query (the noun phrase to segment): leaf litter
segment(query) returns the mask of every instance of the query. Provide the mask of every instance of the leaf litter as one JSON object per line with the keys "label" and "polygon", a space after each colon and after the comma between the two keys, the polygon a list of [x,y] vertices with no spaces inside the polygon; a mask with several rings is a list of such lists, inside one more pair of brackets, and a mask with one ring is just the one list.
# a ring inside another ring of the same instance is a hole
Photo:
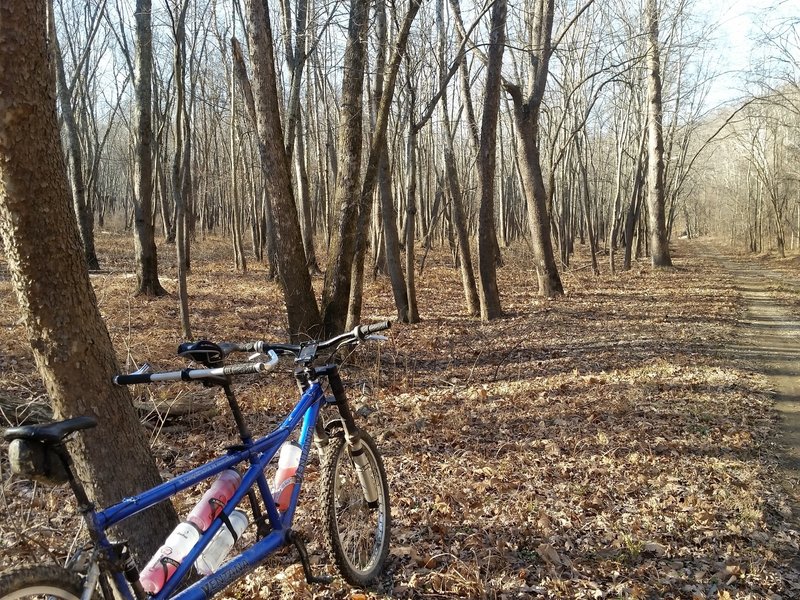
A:
{"label": "leaf litter", "polygon": [[[417,284],[422,323],[394,326],[384,345],[364,345],[349,357],[345,373],[359,421],[379,443],[389,475],[393,518],[392,546],[385,576],[373,590],[354,590],[338,580],[329,586],[307,586],[292,551],[279,554],[222,596],[232,598],[776,598],[800,597],[797,516],[776,468],[783,450],[776,443],[777,419],[767,381],[725,351],[736,337],[737,297],[731,277],[712,260],[682,254],[678,245],[673,270],[655,272],[639,263],[629,272],[595,278],[579,268],[563,273],[567,296],[550,301],[538,298],[529,252],[520,248],[508,251],[498,276],[505,318],[485,324],[464,316],[460,277],[445,251],[433,251]],[[218,341],[284,340],[285,321],[278,284],[265,281],[265,267],[252,263],[246,275],[233,272],[226,241],[213,238],[198,242],[189,287],[194,335]],[[92,279],[123,369],[132,370],[145,361],[164,369],[184,366],[173,350],[181,342],[175,296],[150,300],[131,296],[133,263],[124,238],[103,235],[98,244],[106,274]],[[235,436],[224,400],[181,385],[133,389],[163,475],[167,478],[218,455]],[[4,450],[2,468],[0,567],[33,560],[64,560],[79,520],[65,489],[38,487],[10,475]],[[0,391],[5,422],[14,422],[42,408],[42,391],[8,280],[1,280],[0,319],[6,334],[0,344]],[[268,431],[288,410],[296,391],[287,365],[263,379],[237,382],[237,393],[253,431]],[[327,556],[312,534],[321,526],[316,508],[318,469],[312,464],[307,472],[297,524],[307,535],[315,570],[330,573]],[[364,322],[393,317],[389,284],[381,278],[365,283]],[[202,490],[176,498],[178,513],[185,514]],[[164,246],[162,267],[166,277],[174,272],[174,260]]]}

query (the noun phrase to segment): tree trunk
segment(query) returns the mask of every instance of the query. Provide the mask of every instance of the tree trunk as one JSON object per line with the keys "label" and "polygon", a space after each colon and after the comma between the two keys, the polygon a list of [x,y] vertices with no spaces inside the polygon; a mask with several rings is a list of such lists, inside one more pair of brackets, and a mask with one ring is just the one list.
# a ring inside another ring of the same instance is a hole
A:
{"label": "tree trunk", "polygon": [[416,323],[420,320],[416,300],[415,267],[415,235],[417,207],[416,198],[417,180],[416,175],[417,141],[417,131],[413,124],[414,104],[414,90],[411,86],[409,75],[409,129],[406,152],[406,221],[405,236],[406,270],[406,293],[408,301],[408,323]]}
{"label": "tree trunk", "polygon": [[301,131],[303,123],[299,115],[297,121],[298,134],[296,140],[297,150],[295,154],[295,160],[298,192],[299,196],[301,230],[307,267],[312,274],[319,274],[320,270],[318,265],[314,243],[314,231],[312,217],[309,181],[306,165],[306,158],[305,135]]}
{"label": "tree trunk", "polygon": [[363,84],[364,80],[366,39],[369,3],[365,0],[352,0],[344,62],[340,116],[339,167],[335,196],[336,218],[329,249],[321,307],[325,336],[341,333],[345,328],[350,296],[351,278],[356,245],[362,149]]}
{"label": "tree trunk", "polygon": [[494,196],[495,184],[497,124],[498,119],[501,84],[502,61],[504,48],[507,7],[506,0],[496,0],[492,10],[490,25],[486,88],[478,157],[478,179],[480,206],[479,212],[478,237],[479,293],[480,297],[481,319],[485,321],[500,317],[502,313],[496,275],[498,247],[496,237],[494,210]]}
{"label": "tree trunk", "polygon": [[585,132],[575,137],[577,157],[581,178],[581,196],[583,207],[585,225],[590,252],[592,271],[595,276],[599,276],[600,274],[597,257],[597,242],[591,217],[590,206],[590,194],[587,163],[588,157],[584,155],[584,149],[580,141],[581,136],[585,136]]}
{"label": "tree trunk", "polygon": [[230,147],[231,185],[232,238],[234,253],[234,264],[236,271],[246,273],[247,267],[243,239],[243,208],[239,190],[239,178],[237,171],[239,166],[238,153],[239,141],[237,137],[237,109],[235,87],[235,70],[232,66],[231,72],[230,89],[231,120],[229,133]]}
{"label": "tree trunk", "polygon": [[187,171],[189,162],[184,160],[186,149],[183,144],[189,144],[188,120],[185,115],[185,23],[188,0],[183,0],[180,6],[178,15],[173,15],[174,28],[173,32],[175,45],[174,50],[174,80],[176,96],[175,135],[175,153],[172,171],[172,182],[174,202],[176,207],[176,258],[177,262],[179,311],[183,337],[188,340],[192,339],[189,315],[187,281],[188,262],[186,248],[188,244],[187,233],[186,188],[184,184],[189,175]]}
{"label": "tree trunk", "polygon": [[246,0],[247,31],[249,37],[254,86],[252,90],[254,119],[257,126],[260,156],[266,182],[266,190],[273,209],[272,213],[279,275],[287,308],[288,328],[292,338],[297,339],[304,334],[313,333],[320,323],[320,313],[314,295],[303,249],[300,227],[291,185],[290,167],[285,151],[281,127],[271,26],[262,0]]}
{"label": "tree trunk", "polygon": [[158,279],[158,265],[154,231],[152,220],[153,171],[151,150],[152,128],[152,41],[151,0],[137,0],[135,15],[136,23],[136,73],[135,88],[136,122],[135,200],[134,214],[135,225],[134,242],[136,259],[137,285],[136,295],[158,296],[166,294]]}
{"label": "tree trunk", "polygon": [[513,104],[522,179],[526,200],[539,287],[539,295],[550,298],[564,293],[553,252],[547,192],[544,183],[539,144],[539,116],[547,82],[549,63],[552,52],[551,42],[554,6],[554,0],[537,0],[536,15],[531,24],[532,55],[528,88],[531,94],[524,100],[519,86],[506,84],[506,91],[510,94]]}
{"label": "tree trunk", "polygon": [[384,229],[384,236],[386,252],[386,262],[396,307],[398,322],[409,323],[409,310],[406,283],[402,268],[399,238],[397,226],[397,217],[389,170],[388,143],[384,138],[384,152],[380,159],[378,176],[379,186],[379,195],[381,204]]}
{"label": "tree trunk", "polygon": [[[291,27],[288,1],[281,3],[284,13],[285,62],[291,75],[286,130],[286,152],[290,162],[294,162],[296,169],[300,223],[307,266],[311,273],[320,273],[314,246],[308,179],[305,163],[305,133],[302,128],[302,120],[300,103],[302,78],[307,54],[307,0],[297,0],[296,4],[294,34],[294,48],[291,43]],[[295,141],[298,145],[295,153]]]}
{"label": "tree trunk", "polygon": [[[14,286],[36,362],[58,419],[90,414],[98,419],[98,427],[77,436],[70,446],[78,476],[86,485],[90,498],[102,507],[160,483],[159,475],[126,388],[112,385],[112,376],[119,372],[115,351],[99,311],[88,274],[70,198],[67,176],[59,139],[55,105],[55,92],[47,58],[45,0],[6,0],[0,4],[0,110],[0,176],[4,184],[0,196],[0,235],[3,239]],[[117,536],[129,540],[133,554],[142,565],[178,521],[171,503],[164,503],[119,525]]]}
{"label": "tree trunk", "polygon": [[648,173],[648,202],[651,258],[653,267],[667,267],[672,266],[669,250],[666,227],[664,177],[664,149],[662,125],[662,83],[660,73],[660,58],[658,34],[659,24],[657,0],[647,0],[648,46]]}
{"label": "tree trunk", "polygon": [[[444,137],[444,148],[443,155],[445,175],[451,199],[452,209],[452,219],[456,235],[460,270],[464,292],[467,311],[470,316],[476,317],[480,315],[480,302],[472,264],[470,243],[464,211],[462,194],[457,172],[447,99],[445,94],[441,100],[442,124],[442,133]],[[439,58],[442,70],[444,67],[444,49],[446,44],[443,11],[443,0],[437,0],[437,26],[439,30]],[[440,71],[440,82],[444,76]]]}
{"label": "tree trunk", "polygon": [[530,113],[522,105],[518,106],[515,101],[514,113],[517,135],[518,151],[522,159],[520,161],[521,173],[528,211],[528,218],[539,288],[539,295],[548,298],[563,294],[563,289],[553,251],[550,223],[550,217],[547,210],[547,195],[543,178],[539,148],[535,138],[537,127],[532,126]]}
{"label": "tree trunk", "polygon": [[[157,163],[155,169],[158,182],[158,208],[162,222],[162,230],[166,243],[174,243],[174,231],[171,219],[171,208],[169,202],[167,180],[162,158],[165,145],[163,141],[164,131],[167,130],[165,121],[162,126],[157,127],[157,132],[154,138],[154,153]],[[153,89],[153,111],[158,114],[159,101],[158,96],[158,88],[156,85]]]}
{"label": "tree trunk", "polygon": [[[348,323],[354,326],[360,321],[364,266],[367,244],[366,230],[369,224],[380,162],[385,151],[388,166],[388,149],[385,149],[389,114],[398,73],[409,37],[411,26],[420,7],[420,0],[411,0],[398,35],[386,75],[385,85],[382,71],[383,59],[377,60],[380,70],[376,75],[376,86],[375,95],[377,102],[374,131],[371,137],[369,154],[358,203],[358,231],[362,233],[356,239],[351,276],[353,280],[348,306]],[[406,304],[409,308],[409,319],[416,314],[416,303],[413,286],[406,283]],[[380,4],[376,16],[379,30],[383,28],[381,12],[386,7]],[[399,314],[403,312],[401,300],[397,305]],[[413,120],[413,109],[409,115]],[[414,277],[412,272],[408,277]]]}
{"label": "tree trunk", "polygon": [[51,9],[49,23],[53,49],[52,55],[54,59],[57,77],[57,88],[62,117],[66,134],[66,150],[69,166],[68,172],[71,188],[73,203],[78,222],[79,232],[89,270],[99,269],[99,263],[94,244],[94,218],[91,206],[86,200],[86,187],[84,183],[82,151],[76,122],[72,107],[70,93],[63,62],[63,57],[55,27],[55,20]]}
{"label": "tree trunk", "polygon": [[629,108],[625,115],[622,127],[622,131],[618,134],[617,141],[616,164],[614,194],[614,199],[611,208],[609,229],[607,242],[609,254],[609,267],[611,275],[616,275],[615,254],[618,235],[622,218],[621,210],[622,204],[622,183],[623,161],[624,150],[625,146],[624,142],[632,110]]}

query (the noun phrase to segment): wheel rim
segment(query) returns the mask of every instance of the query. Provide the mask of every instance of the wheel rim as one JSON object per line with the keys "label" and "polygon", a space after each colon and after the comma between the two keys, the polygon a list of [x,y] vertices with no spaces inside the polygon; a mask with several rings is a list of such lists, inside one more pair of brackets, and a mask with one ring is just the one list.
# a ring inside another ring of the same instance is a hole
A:
{"label": "wheel rim", "polygon": [[367,446],[363,444],[369,464],[378,488],[378,507],[370,508],[366,502],[353,463],[346,446],[339,455],[336,469],[334,495],[337,530],[343,557],[354,571],[361,573],[367,573],[379,566],[386,529],[386,499],[384,495],[384,486],[380,484],[380,476],[372,453]]}
{"label": "wheel rim", "polygon": [[46,584],[37,584],[23,588],[2,596],[1,600],[80,600],[80,597],[60,587]]}

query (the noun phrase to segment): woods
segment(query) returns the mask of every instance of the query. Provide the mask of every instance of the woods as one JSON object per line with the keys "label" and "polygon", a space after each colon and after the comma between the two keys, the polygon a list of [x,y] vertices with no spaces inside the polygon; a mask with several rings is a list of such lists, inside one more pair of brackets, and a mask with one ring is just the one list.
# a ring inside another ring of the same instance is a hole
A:
{"label": "woods", "polygon": [[[710,257],[723,246],[761,257],[772,254],[789,262],[800,247],[800,20],[780,7],[758,14],[752,34],[758,49],[733,91],[720,89],[729,65],[717,46],[720,23],[695,0],[596,2],[592,0],[350,2],[219,0],[3,0],[0,11],[0,232],[14,308],[7,302],[9,341],[0,350],[3,415],[8,423],[26,420],[42,402],[58,417],[90,411],[121,436],[107,448],[88,435],[79,450],[79,468],[101,503],[168,476],[186,449],[170,419],[208,454],[225,444],[201,441],[216,417],[198,417],[189,398],[186,421],[159,408],[175,389],[131,396],[109,384],[111,375],[151,359],[171,360],[176,341],[219,336],[299,341],[333,335],[372,318],[402,322],[390,351],[359,362],[359,407],[387,443],[392,490],[401,487],[397,546],[389,560],[398,573],[397,598],[423,593],[482,598],[502,593],[579,596],[601,588],[608,594],[710,594],[752,576],[754,594],[794,593],[795,578],[778,586],[787,553],[798,543],[786,497],[761,480],[775,470],[763,450],[771,447],[767,384],[713,358],[733,337],[735,291],[724,279],[720,298],[697,270],[728,277]],[[126,533],[143,557],[177,518],[171,505],[153,520]],[[280,385],[273,378],[251,397],[264,420],[279,406]],[[733,487],[751,485],[769,498],[730,499],[728,468],[737,471]],[[17,364],[23,328],[37,366]],[[481,498],[496,491],[510,502],[515,519],[503,521],[504,506]],[[751,565],[730,573],[731,553],[748,557]],[[707,484],[697,486],[673,478],[683,468]],[[594,477],[625,492],[600,494]],[[155,429],[149,445],[139,428],[140,418]],[[703,325],[703,301],[713,308],[714,324]],[[705,439],[707,433],[724,440],[718,455]],[[690,532],[672,539],[672,518]],[[15,529],[13,545],[29,544]],[[668,408],[677,396],[683,413]],[[713,409],[720,396],[729,411]],[[463,435],[478,445],[471,455]]]}
{"label": "woods", "polygon": [[[657,266],[670,266],[668,241],[674,235],[738,229],[736,212],[717,220],[701,197],[720,189],[706,166],[736,130],[740,148],[759,118],[771,122],[772,143],[765,132],[750,140],[749,182],[756,207],[747,212],[750,249],[797,238],[796,200],[786,201],[765,166],[767,145],[779,144],[784,126],[775,111],[790,115],[797,98],[789,65],[796,69],[796,32],[788,19],[770,40],[776,57],[787,57],[758,91],[760,101],[732,120],[711,140],[706,131],[751,101],[747,97],[720,108],[706,101],[718,75],[709,64],[714,26],[691,2],[600,5],[594,2],[543,0],[521,7],[510,5],[499,22],[496,4],[462,5],[458,2],[318,5],[309,0],[269,5],[246,2],[95,2],[83,9],[55,0],[51,16],[60,110],[74,206],[89,267],[99,267],[92,249],[96,226],[130,230],[135,243],[139,294],[162,295],[155,242],[157,230],[182,255],[186,273],[191,269],[191,248],[212,234],[229,238],[235,256],[231,268],[244,272],[249,260],[265,261],[283,286],[288,332],[295,336],[320,326],[333,333],[358,320],[364,277],[388,275],[401,322],[424,318],[424,308],[417,305],[414,283],[432,246],[448,246],[464,280],[464,313],[477,314],[479,288],[484,321],[503,314],[492,273],[503,264],[503,251],[522,241],[534,250],[540,296],[552,298],[565,292],[561,279],[579,242],[591,251],[593,272],[627,270],[635,258],[646,256]],[[180,273],[180,295],[185,333],[190,332],[191,292]],[[311,282],[322,272],[321,293]]]}

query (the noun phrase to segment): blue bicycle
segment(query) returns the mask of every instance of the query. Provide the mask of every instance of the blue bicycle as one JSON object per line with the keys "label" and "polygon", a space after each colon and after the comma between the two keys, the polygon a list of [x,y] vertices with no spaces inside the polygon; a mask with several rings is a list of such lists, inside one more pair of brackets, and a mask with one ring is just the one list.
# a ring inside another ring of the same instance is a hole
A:
{"label": "blue bicycle", "polygon": [[[369,586],[379,577],[388,554],[391,524],[388,483],[382,460],[373,439],[354,422],[337,365],[331,359],[340,348],[369,339],[387,339],[375,333],[390,327],[389,321],[362,327],[324,341],[312,341],[297,345],[260,342],[241,344],[201,342],[182,344],[178,353],[206,367],[156,373],[147,368],[114,378],[119,385],[188,380],[221,387],[229,403],[242,443],[228,449],[226,454],[140,494],[98,511],[91,503],[81,483],[73,477],[70,457],[64,442],[72,433],[96,426],[92,417],[79,417],[49,424],[17,427],[5,430],[13,471],[35,478],[70,484],[92,540],[69,560],[66,566],[34,566],[14,569],[0,576],[0,600],[28,598],[89,599],[94,597],[163,600],[167,599],[196,600],[210,598],[257,567],[278,548],[291,545],[297,549],[308,582],[325,583],[330,578],[313,576],[303,538],[291,528],[312,441],[320,455],[322,492],[320,498],[324,535],[329,552],[343,579],[355,586]],[[145,592],[125,541],[109,541],[107,530],[123,520],[200,483],[237,467],[241,482],[179,564],[171,563],[174,570],[158,592]],[[295,377],[303,393],[292,411],[271,434],[254,439],[242,415],[231,386],[232,376],[265,372],[274,368],[282,354],[295,356]],[[193,566],[218,533],[227,531],[236,539],[231,523],[232,513],[243,509],[251,515],[256,541],[212,572],[187,585]],[[272,459],[295,436],[300,455],[287,504],[280,509],[264,473]],[[225,358],[233,352],[255,353],[270,360],[226,365]],[[316,365],[318,354],[333,350],[326,364]],[[326,406],[335,409],[335,417],[324,421],[322,412]],[[326,396],[322,388],[326,380],[332,393]]]}

